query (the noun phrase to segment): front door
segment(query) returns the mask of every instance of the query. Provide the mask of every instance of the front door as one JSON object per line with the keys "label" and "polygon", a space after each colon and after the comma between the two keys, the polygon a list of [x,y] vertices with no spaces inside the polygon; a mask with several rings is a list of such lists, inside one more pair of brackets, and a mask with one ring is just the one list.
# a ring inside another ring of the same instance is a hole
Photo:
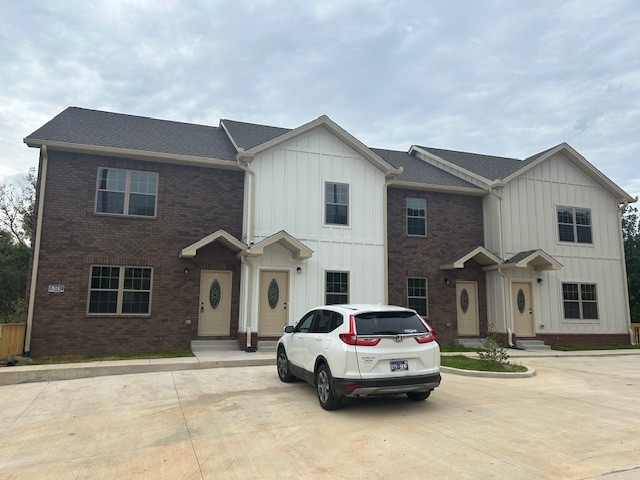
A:
{"label": "front door", "polygon": [[479,335],[479,320],[478,305],[477,282],[457,281],[456,286],[457,310],[457,315],[458,335]]}
{"label": "front door", "polygon": [[521,337],[534,336],[533,315],[532,295],[530,283],[512,283],[512,308],[515,334]]}
{"label": "front door", "polygon": [[232,273],[231,271],[207,271],[205,270],[201,272],[198,332],[198,336],[228,336],[230,332]]}
{"label": "front door", "polygon": [[289,274],[285,271],[261,271],[260,278],[260,311],[258,332],[262,335],[281,335],[285,326],[287,325],[288,283]]}

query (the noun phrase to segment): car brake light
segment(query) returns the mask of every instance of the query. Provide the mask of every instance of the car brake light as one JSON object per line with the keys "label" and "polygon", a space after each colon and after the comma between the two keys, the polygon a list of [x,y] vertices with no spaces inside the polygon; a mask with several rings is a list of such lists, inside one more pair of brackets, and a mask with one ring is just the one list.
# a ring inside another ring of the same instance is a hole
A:
{"label": "car brake light", "polygon": [[426,334],[418,337],[414,337],[416,341],[420,344],[428,343],[436,340],[436,333],[434,329],[423,319],[421,318],[422,321],[428,331]]}
{"label": "car brake light", "polygon": [[378,344],[381,338],[358,338],[358,337],[355,331],[355,320],[354,316],[350,316],[350,328],[348,333],[339,334],[339,338],[345,343],[349,345],[364,346],[374,346]]}

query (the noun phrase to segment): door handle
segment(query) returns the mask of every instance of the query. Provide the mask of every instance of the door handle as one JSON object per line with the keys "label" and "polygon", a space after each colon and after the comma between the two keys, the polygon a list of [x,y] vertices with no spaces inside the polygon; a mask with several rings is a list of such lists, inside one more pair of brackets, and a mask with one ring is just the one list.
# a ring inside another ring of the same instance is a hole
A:
{"label": "door handle", "polygon": [[287,308],[287,302],[283,302],[283,309],[286,310]]}
{"label": "door handle", "polygon": [[200,313],[203,313],[204,311],[204,305],[202,302],[200,308]]}

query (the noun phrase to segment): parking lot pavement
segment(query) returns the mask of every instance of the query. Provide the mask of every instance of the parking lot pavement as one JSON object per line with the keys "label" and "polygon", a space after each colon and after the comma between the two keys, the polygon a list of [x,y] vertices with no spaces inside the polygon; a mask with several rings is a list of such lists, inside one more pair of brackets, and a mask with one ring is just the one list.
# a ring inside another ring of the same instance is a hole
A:
{"label": "parking lot pavement", "polygon": [[404,396],[347,401],[342,411],[326,412],[319,407],[313,388],[302,382],[282,384],[271,366],[161,372],[0,386],[0,478],[20,479],[81,478],[215,479],[249,478],[296,479],[344,478],[355,479],[389,478],[488,479],[576,479],[629,480],[640,476],[640,364],[638,356],[596,358],[528,358],[525,363],[538,371],[536,377],[521,379],[487,379],[443,374],[443,383],[426,402],[409,402]]}

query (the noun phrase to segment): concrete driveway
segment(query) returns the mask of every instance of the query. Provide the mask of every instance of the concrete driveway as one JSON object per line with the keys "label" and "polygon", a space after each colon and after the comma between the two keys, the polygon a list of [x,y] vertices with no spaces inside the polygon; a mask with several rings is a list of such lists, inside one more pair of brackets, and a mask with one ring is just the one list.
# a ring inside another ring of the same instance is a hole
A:
{"label": "concrete driveway", "polygon": [[325,478],[376,479],[400,478],[477,479],[640,479],[640,355],[622,357],[526,359],[526,364],[537,369],[536,377],[524,379],[486,379],[443,374],[443,383],[426,402],[409,402],[403,397],[349,401],[340,412],[324,412],[318,405],[313,388],[304,383],[282,384],[271,366],[165,372],[0,386],[0,479],[130,478],[167,479],[316,479]]}

